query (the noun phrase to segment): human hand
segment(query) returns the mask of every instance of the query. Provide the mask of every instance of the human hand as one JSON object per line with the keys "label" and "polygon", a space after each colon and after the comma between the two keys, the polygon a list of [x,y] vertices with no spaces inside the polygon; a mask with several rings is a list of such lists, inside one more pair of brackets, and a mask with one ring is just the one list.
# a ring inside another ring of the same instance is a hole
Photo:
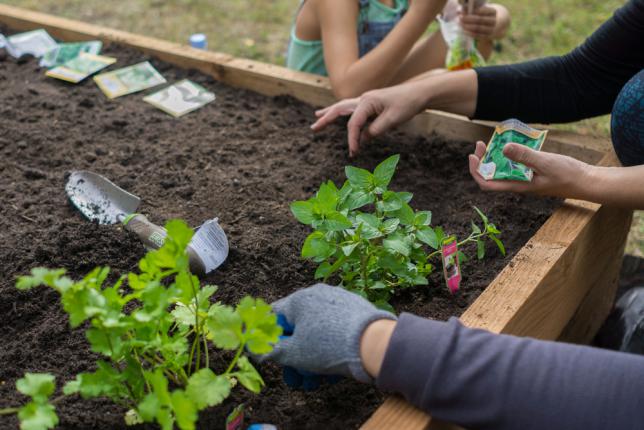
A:
{"label": "human hand", "polygon": [[484,4],[474,9],[472,13],[465,13],[463,10],[459,13],[461,25],[466,35],[467,35],[476,39],[493,39],[497,23],[497,9],[487,4]]}
{"label": "human hand", "polygon": [[[358,153],[360,143],[380,134],[408,120],[425,108],[426,101],[425,96],[425,91],[419,89],[419,81],[411,81],[406,83],[387,88],[370,91],[357,98],[343,100],[315,113],[318,119],[311,127],[315,132],[321,130],[341,116],[352,115],[347,126],[349,151],[351,158]],[[369,127],[367,125],[368,121],[375,116]]]}
{"label": "human hand", "polygon": [[284,366],[324,375],[338,375],[352,377],[362,382],[372,382],[372,376],[366,371],[361,358],[361,341],[364,331],[375,321],[384,319],[395,320],[395,316],[388,312],[380,310],[364,299],[339,287],[318,284],[298,291],[272,304],[274,312],[284,316],[292,329],[292,335],[282,339],[270,353],[259,357],[260,361],[271,359]]}
{"label": "human hand", "polygon": [[540,152],[519,144],[513,143],[506,144],[503,151],[504,155],[513,161],[521,163],[533,170],[533,177],[531,182],[499,180],[501,181],[486,181],[478,172],[479,162],[485,153],[486,145],[480,141],[476,143],[475,153],[469,155],[469,167],[470,173],[481,189],[485,191],[493,191],[527,193],[566,198],[585,198],[584,188],[589,182],[589,178],[592,166],[568,156],[544,152]]}

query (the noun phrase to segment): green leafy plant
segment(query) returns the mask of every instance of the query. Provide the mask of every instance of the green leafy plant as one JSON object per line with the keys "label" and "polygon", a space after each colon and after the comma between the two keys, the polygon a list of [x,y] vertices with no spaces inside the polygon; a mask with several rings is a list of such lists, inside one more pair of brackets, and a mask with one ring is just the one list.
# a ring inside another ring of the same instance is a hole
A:
{"label": "green leafy plant", "polygon": [[[366,297],[380,307],[391,310],[388,300],[395,289],[428,284],[427,276],[435,269],[432,259],[441,255],[441,245],[446,236],[442,227],[431,227],[432,213],[428,211],[414,211],[409,204],[413,194],[406,192],[396,192],[388,189],[399,160],[399,155],[394,155],[380,163],[373,172],[351,166],[345,168],[347,180],[339,190],[331,180],[322,184],[314,197],[304,201],[293,202],[290,207],[293,214],[302,223],[311,226],[314,230],[304,241],[301,256],[319,264],[314,278],[326,280],[337,274],[345,288]],[[478,208],[474,208],[484,224],[482,228],[472,221],[472,232],[468,237],[458,243],[458,247],[471,243],[477,243],[477,255],[480,260],[485,256],[485,239],[493,241],[505,256],[505,249],[498,236],[500,232]],[[462,261],[466,257],[459,252],[459,257]]]}
{"label": "green leafy plant", "polygon": [[[78,282],[64,276],[65,270],[33,269],[31,275],[18,278],[17,289],[26,290],[41,285],[49,286],[60,293],[63,308],[68,313],[71,326],[75,328],[87,322],[85,333],[93,351],[104,357],[96,363],[96,371],[78,374],[62,388],[64,395],[79,394],[82,398],[106,397],[128,409],[125,417],[126,423],[156,422],[164,429],[194,429],[199,410],[220,404],[238,383],[257,394],[265,383],[243,352],[247,350],[254,354],[268,353],[283,331],[269,305],[259,299],[244,297],[235,308],[210,301],[217,288],[211,285],[201,286],[198,278],[189,272],[186,248],[194,232],[182,221],[175,220],[167,223],[168,236],[160,249],[148,252],[139,264],[140,272],[121,276],[112,286],[105,286],[110,268],[98,267]],[[0,410],[0,414],[18,413],[22,430],[41,430],[55,427],[58,421],[53,405],[58,399],[48,400],[55,388],[54,377],[48,374],[28,374],[17,382],[18,390],[32,399],[22,407]],[[218,374],[211,369],[211,344],[222,350],[235,351],[224,371]]]}

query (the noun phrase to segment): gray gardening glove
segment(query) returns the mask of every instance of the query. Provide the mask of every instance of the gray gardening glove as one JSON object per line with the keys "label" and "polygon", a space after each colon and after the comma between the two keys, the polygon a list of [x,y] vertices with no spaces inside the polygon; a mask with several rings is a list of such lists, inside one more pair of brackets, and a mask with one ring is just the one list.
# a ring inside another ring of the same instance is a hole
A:
{"label": "gray gardening glove", "polygon": [[287,366],[323,375],[340,375],[350,377],[362,382],[369,383],[373,380],[363,367],[360,356],[360,343],[363,332],[370,323],[379,319],[396,319],[395,315],[377,308],[365,299],[344,289],[323,284],[318,284],[298,291],[272,304],[273,311],[279,315],[285,326],[285,335],[270,353],[260,357],[260,361],[271,359],[283,366]]}

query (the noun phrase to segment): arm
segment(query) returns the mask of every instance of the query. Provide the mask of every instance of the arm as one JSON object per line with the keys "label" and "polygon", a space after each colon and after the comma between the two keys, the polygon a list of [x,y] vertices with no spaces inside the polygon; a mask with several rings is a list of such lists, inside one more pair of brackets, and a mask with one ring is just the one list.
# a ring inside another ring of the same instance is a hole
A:
{"label": "arm", "polygon": [[410,9],[380,44],[363,57],[359,59],[355,13],[346,13],[353,5],[345,0],[326,0],[315,2],[316,14],[319,18],[326,66],[334,93],[338,98],[354,97],[368,90],[385,86],[390,83],[406,56],[434,18],[444,5],[445,0],[425,0],[412,2]]}
{"label": "arm", "polygon": [[504,155],[514,161],[524,164],[534,170],[534,176],[531,182],[507,181],[485,181],[478,172],[478,165],[485,152],[485,143],[477,142],[475,153],[469,156],[469,165],[470,173],[481,189],[486,191],[530,193],[558,197],[580,199],[608,205],[636,209],[644,209],[644,165],[629,167],[603,167],[586,164],[571,157],[544,152],[538,152],[519,144],[507,144],[504,149]]}
{"label": "arm", "polygon": [[379,388],[404,394],[408,401],[439,419],[470,427],[488,429],[535,429],[566,430],[575,428],[594,429],[641,429],[644,425],[642,410],[644,403],[644,358],[636,355],[614,352],[587,347],[493,334],[486,331],[466,328],[455,319],[445,322],[432,321],[403,313],[395,326],[376,381]]}

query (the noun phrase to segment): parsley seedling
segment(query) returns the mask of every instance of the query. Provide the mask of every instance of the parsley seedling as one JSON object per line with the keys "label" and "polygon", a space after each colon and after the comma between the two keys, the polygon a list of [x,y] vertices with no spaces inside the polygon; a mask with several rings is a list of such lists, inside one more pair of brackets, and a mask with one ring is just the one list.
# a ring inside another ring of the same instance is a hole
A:
{"label": "parsley seedling", "polygon": [[[319,263],[314,278],[326,281],[337,273],[343,287],[368,299],[381,308],[394,311],[388,302],[395,289],[428,284],[427,276],[434,270],[433,258],[441,255],[441,245],[445,236],[442,227],[431,227],[432,214],[428,211],[414,211],[409,204],[413,194],[406,192],[396,192],[388,189],[399,160],[399,155],[394,155],[381,162],[373,172],[351,166],[345,167],[346,181],[339,190],[331,180],[322,184],[314,197],[304,201],[295,201],[290,207],[293,214],[302,223],[310,226],[315,230],[306,238],[301,251],[302,257]],[[482,259],[485,253],[485,239],[491,239],[505,256],[505,249],[498,236],[500,232],[478,208],[474,208],[483,222],[483,228],[472,222],[472,232],[466,239],[459,242],[458,247],[470,243],[477,243],[477,258]],[[459,252],[459,258],[464,259],[465,255]]]}
{"label": "parsley seedling", "polygon": [[[171,430],[175,425],[183,430],[194,429],[199,410],[220,404],[238,383],[257,394],[265,383],[243,352],[263,354],[271,351],[282,331],[270,306],[260,299],[244,297],[235,308],[209,301],[218,288],[210,285],[201,286],[198,278],[190,273],[186,248],[194,232],[182,221],[174,220],[166,224],[168,235],[161,249],[149,252],[139,263],[140,273],[130,273],[121,277],[111,286],[105,286],[110,270],[106,267],[98,267],[78,282],[64,275],[66,270],[32,269],[31,275],[18,278],[17,288],[25,291],[43,284],[57,291],[73,328],[83,327],[92,350],[102,356],[93,372],[81,373],[63,387],[64,396],[79,393],[82,398],[106,397],[128,409],[125,418],[127,423],[156,422],[164,429]],[[58,399],[48,400],[55,389],[54,376],[47,374],[28,374],[17,382],[18,390],[32,399],[23,407],[0,410],[0,415],[17,413],[23,430],[43,430],[52,428],[59,422],[53,405]],[[208,347],[212,344],[218,349],[234,351],[234,356],[222,373],[217,374],[210,368],[211,360]]]}

